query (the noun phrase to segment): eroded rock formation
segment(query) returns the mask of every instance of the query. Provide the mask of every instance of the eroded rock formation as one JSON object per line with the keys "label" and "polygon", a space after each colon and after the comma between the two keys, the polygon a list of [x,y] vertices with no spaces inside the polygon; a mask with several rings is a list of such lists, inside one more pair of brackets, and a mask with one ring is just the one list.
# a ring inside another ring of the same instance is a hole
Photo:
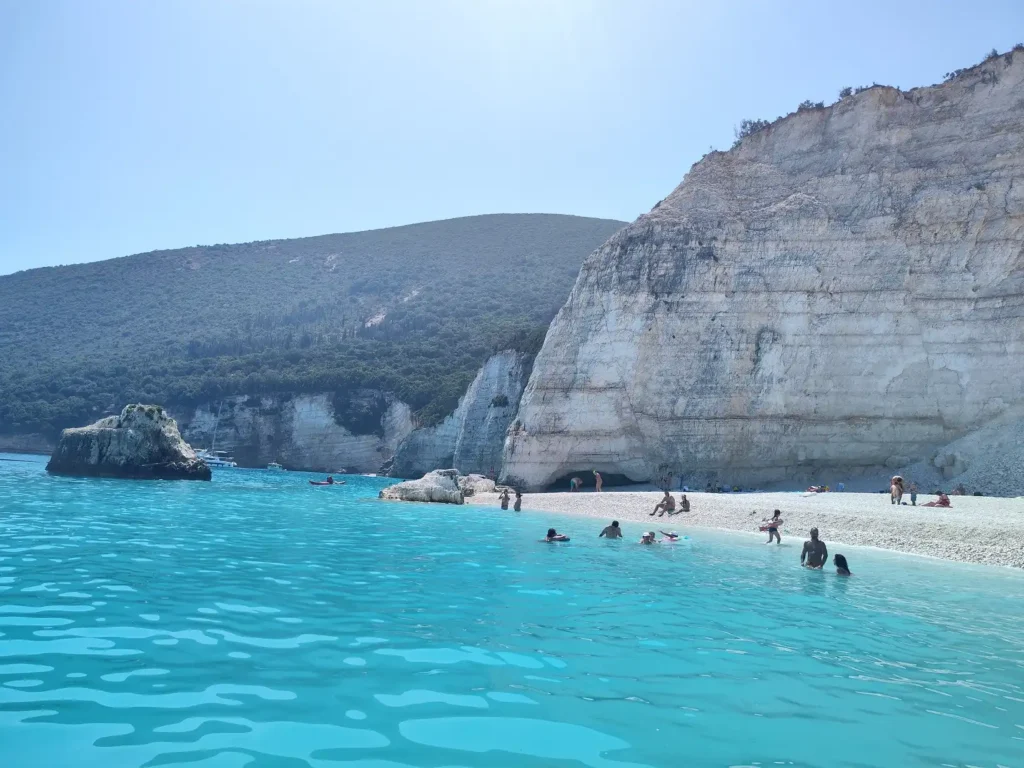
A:
{"label": "eroded rock formation", "polygon": [[178,479],[211,480],[211,471],[182,438],[175,421],[159,406],[135,404],[126,406],[119,416],[106,417],[86,427],[65,429],[46,468],[49,473],[65,475],[143,479]]}
{"label": "eroded rock formation", "polygon": [[424,502],[434,502],[460,504],[464,504],[464,495],[458,483],[458,471],[454,469],[443,469],[429,472],[418,480],[407,480],[379,491],[379,499]]}
{"label": "eroded rock formation", "polygon": [[568,473],[593,467],[642,481],[668,473],[747,484],[782,479],[824,467],[862,468],[915,459],[1001,414],[1024,397],[1019,379],[1024,356],[1024,50],[989,59],[942,85],[908,91],[876,86],[828,107],[797,112],[747,137],[730,152],[713,152],[695,165],[675,192],[599,248],[585,263],[570,297],[549,330],[506,443],[503,473],[537,489]]}
{"label": "eroded rock formation", "polygon": [[395,456],[392,474],[401,477],[413,477],[438,467],[455,466],[460,472],[487,474],[500,469],[505,435],[519,402],[525,383],[523,355],[511,350],[491,356],[480,370],[456,409],[439,425],[416,430],[402,441]]}

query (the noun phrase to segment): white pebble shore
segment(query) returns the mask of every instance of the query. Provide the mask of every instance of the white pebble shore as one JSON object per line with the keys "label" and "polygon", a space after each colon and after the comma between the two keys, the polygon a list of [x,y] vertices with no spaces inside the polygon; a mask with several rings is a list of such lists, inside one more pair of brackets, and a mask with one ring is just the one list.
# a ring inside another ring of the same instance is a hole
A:
{"label": "white pebble shore", "polygon": [[[811,527],[817,527],[826,543],[873,547],[963,562],[1024,568],[1024,498],[952,496],[950,509],[920,507],[937,497],[921,493],[917,507],[909,506],[909,495],[903,497],[908,506],[892,506],[887,494],[831,492],[806,496],[796,493],[747,493],[725,494],[687,493],[692,511],[668,517],[652,517],[648,514],[663,494],[656,492],[611,491],[599,494],[592,492],[525,494],[523,511],[557,512],[595,519],[594,534],[613,519],[680,531],[695,527],[756,533],[761,520],[777,508],[783,512],[782,537],[805,539]],[[466,503],[499,506],[497,494],[482,494],[468,498]]]}

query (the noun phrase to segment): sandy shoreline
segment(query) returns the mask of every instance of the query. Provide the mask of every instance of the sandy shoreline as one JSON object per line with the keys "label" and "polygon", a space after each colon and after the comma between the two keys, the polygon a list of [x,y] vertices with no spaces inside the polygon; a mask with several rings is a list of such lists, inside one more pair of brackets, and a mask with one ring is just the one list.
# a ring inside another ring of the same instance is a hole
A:
{"label": "sandy shoreline", "polygon": [[[805,539],[811,526],[818,527],[825,542],[872,547],[963,562],[1024,568],[1024,499],[981,497],[951,497],[952,509],[892,506],[886,493],[830,493],[805,496],[798,493],[688,494],[692,511],[669,517],[652,517],[648,514],[662,494],[658,492],[586,492],[529,494],[524,497],[524,511],[547,511],[593,518],[594,535],[611,519],[642,524],[650,528],[683,531],[695,527],[755,533],[761,520],[778,507],[785,521],[781,534],[783,538]],[[467,503],[498,506],[497,494],[483,494],[467,499]],[[936,498],[924,494],[917,499],[919,504]]]}

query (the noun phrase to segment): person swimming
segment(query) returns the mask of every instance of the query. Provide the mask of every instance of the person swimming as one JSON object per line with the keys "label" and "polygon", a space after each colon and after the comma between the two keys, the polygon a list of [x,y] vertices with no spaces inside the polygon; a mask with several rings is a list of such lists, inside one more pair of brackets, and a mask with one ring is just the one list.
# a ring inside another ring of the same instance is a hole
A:
{"label": "person swimming", "polygon": [[547,532],[546,538],[541,540],[541,542],[567,542],[571,539],[563,534],[558,534],[555,528],[549,528]]}
{"label": "person swimming", "polygon": [[605,537],[610,539],[617,538],[622,538],[622,533],[617,520],[604,528],[599,535],[599,537]]}
{"label": "person swimming", "polygon": [[658,531],[666,538],[662,540],[672,543],[679,540],[680,536],[674,532]]}
{"label": "person swimming", "polygon": [[836,554],[833,559],[833,562],[836,567],[836,574],[842,576],[851,576],[852,574],[849,568],[847,560],[843,554]]}
{"label": "person swimming", "polygon": [[655,537],[655,533],[653,531],[649,531],[642,534],[642,538],[639,542],[640,544],[649,545],[653,544],[658,543]]}

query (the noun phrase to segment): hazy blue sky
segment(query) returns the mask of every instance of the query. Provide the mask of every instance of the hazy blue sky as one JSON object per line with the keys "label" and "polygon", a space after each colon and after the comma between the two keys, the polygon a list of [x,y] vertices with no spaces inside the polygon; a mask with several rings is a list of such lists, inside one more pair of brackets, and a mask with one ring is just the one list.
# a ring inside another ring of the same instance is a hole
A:
{"label": "hazy blue sky", "polygon": [[880,82],[907,88],[939,81],[949,69],[975,64],[993,47],[1003,51],[1024,39],[1024,0],[861,0],[852,3],[823,0],[624,0],[302,1],[227,1],[0,0],[0,274],[36,266],[109,258],[152,249],[342,232],[489,212],[559,212],[630,220],[665,196],[709,147],[728,148],[743,117],[775,118],[805,99],[832,101],[840,87]]}

